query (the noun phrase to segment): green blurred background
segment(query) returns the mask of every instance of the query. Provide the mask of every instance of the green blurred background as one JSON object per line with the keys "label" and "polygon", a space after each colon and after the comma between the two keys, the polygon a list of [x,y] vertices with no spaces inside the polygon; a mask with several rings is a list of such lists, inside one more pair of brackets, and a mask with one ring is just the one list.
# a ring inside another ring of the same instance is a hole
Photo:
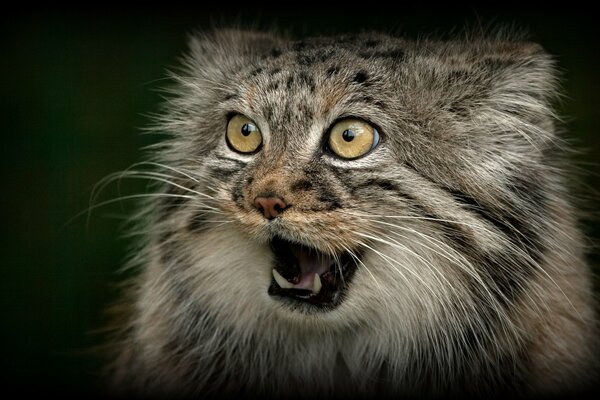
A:
{"label": "green blurred background", "polygon": [[[87,207],[92,187],[103,177],[141,160],[141,147],[159,139],[139,132],[151,121],[144,115],[158,110],[166,69],[176,65],[178,56],[184,51],[188,32],[217,23],[253,23],[262,28],[277,27],[297,34],[321,32],[348,32],[371,29],[400,32],[413,37],[420,33],[444,32],[460,27],[505,23],[528,29],[532,37],[558,58],[566,98],[558,106],[575,145],[583,151],[573,157],[588,171],[583,177],[590,212],[596,213],[599,196],[592,194],[599,182],[597,162],[600,158],[599,120],[600,81],[598,71],[598,29],[591,10],[566,11],[516,12],[450,8],[436,11],[433,5],[428,9],[359,9],[339,11],[310,8],[276,12],[268,8],[197,9],[181,8],[132,11],[101,9],[66,13],[23,10],[4,16],[1,70],[2,94],[2,189],[3,219],[1,302],[3,378],[10,384],[37,389],[80,390],[93,387],[99,363],[88,351],[99,342],[95,331],[104,324],[103,310],[116,296],[117,269],[122,265],[131,239],[123,238],[122,218],[134,210],[133,204],[124,202],[96,210],[87,224],[85,217],[69,220]],[[585,222],[590,235],[600,237],[599,222]],[[113,186],[100,199],[106,200],[119,194]],[[123,183],[126,195],[137,187]],[[599,258],[597,250],[590,256],[597,266]]]}

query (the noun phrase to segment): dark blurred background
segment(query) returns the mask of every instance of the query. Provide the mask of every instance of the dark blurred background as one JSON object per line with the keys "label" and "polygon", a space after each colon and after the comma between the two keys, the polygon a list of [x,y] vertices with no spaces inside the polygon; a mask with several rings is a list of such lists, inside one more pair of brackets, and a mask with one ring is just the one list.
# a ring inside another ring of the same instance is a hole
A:
{"label": "dark blurred background", "polygon": [[[598,188],[600,151],[599,124],[600,90],[597,25],[592,10],[563,11],[548,10],[515,12],[451,8],[440,10],[432,5],[427,9],[356,9],[352,11],[316,8],[280,10],[256,7],[221,9],[183,8],[110,11],[106,9],[72,12],[23,10],[3,16],[0,69],[2,122],[1,156],[3,231],[0,286],[3,378],[13,385],[37,389],[79,390],[93,387],[100,362],[88,351],[100,342],[96,332],[106,321],[102,311],[117,296],[116,283],[122,279],[117,270],[122,266],[131,238],[123,238],[123,217],[134,211],[134,203],[124,202],[96,209],[87,222],[86,216],[70,219],[88,207],[91,190],[99,180],[142,159],[141,147],[160,139],[140,132],[150,121],[146,114],[158,111],[166,69],[177,65],[178,58],[185,49],[187,33],[215,24],[252,23],[261,28],[275,27],[297,34],[358,31],[368,29],[391,31],[413,37],[421,33],[441,33],[467,26],[510,24],[529,30],[532,39],[542,44],[558,61],[566,97],[558,107],[573,142],[581,151],[572,157],[587,171],[582,180],[588,208],[593,214],[600,204],[592,189]],[[590,219],[584,223],[591,237],[600,237],[600,224]],[[114,185],[101,196],[100,201],[119,195]],[[129,182],[123,183],[124,195],[133,193]],[[597,266],[599,258],[597,250],[589,256]]]}

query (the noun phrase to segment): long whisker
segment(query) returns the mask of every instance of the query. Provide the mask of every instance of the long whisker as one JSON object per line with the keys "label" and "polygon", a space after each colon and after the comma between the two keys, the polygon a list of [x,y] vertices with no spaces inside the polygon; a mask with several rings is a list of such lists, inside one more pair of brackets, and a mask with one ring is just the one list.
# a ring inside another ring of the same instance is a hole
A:
{"label": "long whisker", "polygon": [[[390,266],[391,266],[402,275],[403,275],[400,271],[395,265],[400,266],[404,270],[409,273],[415,278],[426,288],[430,291],[433,296],[439,299],[438,294],[415,272],[390,257],[375,249],[373,247],[362,241],[357,241],[361,246],[366,248],[370,250],[388,262]],[[355,235],[380,242],[387,243],[382,240],[371,235],[366,234],[359,232],[353,231]],[[425,263],[429,263],[419,255],[415,253],[411,250],[406,247],[402,248]]]}
{"label": "long whisker", "polygon": [[[394,224],[389,223],[375,219],[369,221],[376,223],[398,229],[414,234],[424,239],[430,243],[443,253],[442,254],[438,253],[437,254],[442,256],[449,261],[454,263],[469,262],[462,254],[455,252],[452,248],[442,241],[424,233],[411,228]],[[437,251],[427,246],[424,246],[429,250],[436,252]],[[389,231],[396,235],[401,235],[394,231]],[[408,239],[406,236],[402,236],[403,238]]]}
{"label": "long whisker", "polygon": [[145,179],[165,183],[172,186],[179,188],[187,192],[193,193],[206,198],[213,200],[215,200],[214,196],[212,196],[184,186],[172,181],[166,178],[172,178],[171,176],[163,174],[152,172],[128,171],[128,174],[120,174],[114,177],[116,179]]}
{"label": "long whisker", "polygon": [[[161,168],[175,172],[175,173],[183,175],[195,182],[199,182],[197,178],[176,168],[163,164],[157,162],[147,161],[135,163],[131,165],[131,166],[124,170],[110,174],[106,177],[99,181],[94,187],[92,191],[90,202],[95,202],[97,195],[94,194],[97,192],[101,192],[108,184],[114,180],[119,180],[119,178],[125,175],[135,168],[139,166],[148,165]],[[153,174],[159,175],[159,172],[153,171],[145,171],[148,175]],[[176,179],[172,176],[167,176],[166,174],[162,177]]]}
{"label": "long whisker", "polygon": [[123,196],[116,198],[104,201],[93,205],[71,217],[65,224],[66,226],[74,220],[82,216],[90,213],[94,210],[101,207],[123,201],[144,198],[155,198],[159,197],[170,198],[176,198],[195,199],[195,196],[185,195],[172,194],[160,193],[147,193],[143,194],[138,194]]}
{"label": "long whisker", "polygon": [[[443,253],[438,252],[422,243],[419,244],[447,259],[477,279],[480,284],[484,282],[479,275],[475,273],[475,269],[467,259],[459,253],[457,253],[448,245],[441,241],[423,233],[413,229],[372,218],[368,221],[375,223],[410,232],[419,236],[431,243]],[[554,283],[554,284],[567,300],[578,316],[580,315],[573,305],[568,297],[555,281],[551,277],[539,264],[532,259],[530,255],[521,248],[510,243],[512,250],[528,260],[532,265]],[[528,291],[523,288],[523,284],[517,282],[517,284],[531,301],[532,306],[539,310],[540,305],[549,310],[549,305],[544,301],[534,301],[531,297]],[[390,233],[408,240],[413,241],[414,240],[390,229]],[[513,272],[502,263],[499,263],[499,266],[505,269],[507,274]],[[509,259],[503,260],[510,265],[515,261]],[[505,298],[505,294],[498,289],[498,295]],[[420,218],[409,218],[406,219],[422,219]],[[431,220],[431,218],[422,218],[424,219]],[[456,259],[457,255],[461,260]],[[486,289],[489,295],[489,288]]]}
{"label": "long whisker", "polygon": [[[488,285],[478,273],[476,269],[463,257],[463,261],[449,259],[447,256],[425,245],[421,242],[415,242],[409,238],[396,232],[392,232],[392,233],[405,239],[425,247],[432,252],[447,258],[477,281],[480,287],[484,290],[486,294],[485,298],[491,303],[490,305],[492,309],[499,310],[497,306],[497,302],[492,294]],[[445,275],[438,270],[435,265],[425,259],[401,243],[388,237],[386,238],[392,242],[389,242],[378,237],[369,236],[371,239],[377,241],[396,247],[413,255],[420,259],[434,274],[439,283],[439,276],[447,283],[444,287],[454,288],[451,282],[449,282]],[[371,222],[375,222],[377,220],[368,220]]]}

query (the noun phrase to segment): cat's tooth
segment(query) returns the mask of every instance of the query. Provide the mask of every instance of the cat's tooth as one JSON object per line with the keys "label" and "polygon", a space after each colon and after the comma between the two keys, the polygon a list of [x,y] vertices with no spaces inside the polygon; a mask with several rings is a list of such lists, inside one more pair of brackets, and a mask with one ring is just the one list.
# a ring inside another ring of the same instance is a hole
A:
{"label": "cat's tooth", "polygon": [[314,278],[312,291],[314,294],[318,294],[320,291],[322,287],[322,285],[320,277],[318,273],[316,273]]}
{"label": "cat's tooth", "polygon": [[277,269],[273,269],[272,272],[273,277],[278,285],[282,288],[285,289],[289,289],[294,287],[294,285],[281,276],[276,270]]}

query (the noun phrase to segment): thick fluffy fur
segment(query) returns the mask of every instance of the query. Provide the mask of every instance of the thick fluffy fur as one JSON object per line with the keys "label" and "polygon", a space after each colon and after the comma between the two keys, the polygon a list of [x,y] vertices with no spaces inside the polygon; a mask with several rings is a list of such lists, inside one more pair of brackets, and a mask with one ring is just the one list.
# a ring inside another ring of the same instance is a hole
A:
{"label": "thick fluffy fur", "polygon": [[[295,42],[270,34],[226,30],[195,36],[164,116],[159,119],[159,129],[172,135],[154,153],[157,168],[149,172],[129,171],[162,183],[145,210],[144,241],[135,260],[142,267],[127,295],[132,311],[119,336],[117,359],[113,367],[114,387],[121,393],[186,395],[259,394],[292,397],[410,395],[560,393],[591,383],[596,325],[589,270],[584,261],[582,240],[565,181],[551,103],[557,94],[554,61],[537,45],[498,35],[491,38],[410,41],[379,34],[312,38]],[[275,234],[334,253],[353,251],[362,260],[341,305],[327,312],[292,306],[268,295],[273,257],[267,241]],[[339,159],[323,150],[323,139],[334,121],[345,116],[360,117],[380,128],[382,143],[368,155],[350,162]],[[263,148],[255,155],[236,154],[225,143],[225,126],[231,113],[241,113],[255,121],[263,132]],[[292,207],[274,221],[268,221],[251,205],[255,195],[268,191],[282,195]]]}

